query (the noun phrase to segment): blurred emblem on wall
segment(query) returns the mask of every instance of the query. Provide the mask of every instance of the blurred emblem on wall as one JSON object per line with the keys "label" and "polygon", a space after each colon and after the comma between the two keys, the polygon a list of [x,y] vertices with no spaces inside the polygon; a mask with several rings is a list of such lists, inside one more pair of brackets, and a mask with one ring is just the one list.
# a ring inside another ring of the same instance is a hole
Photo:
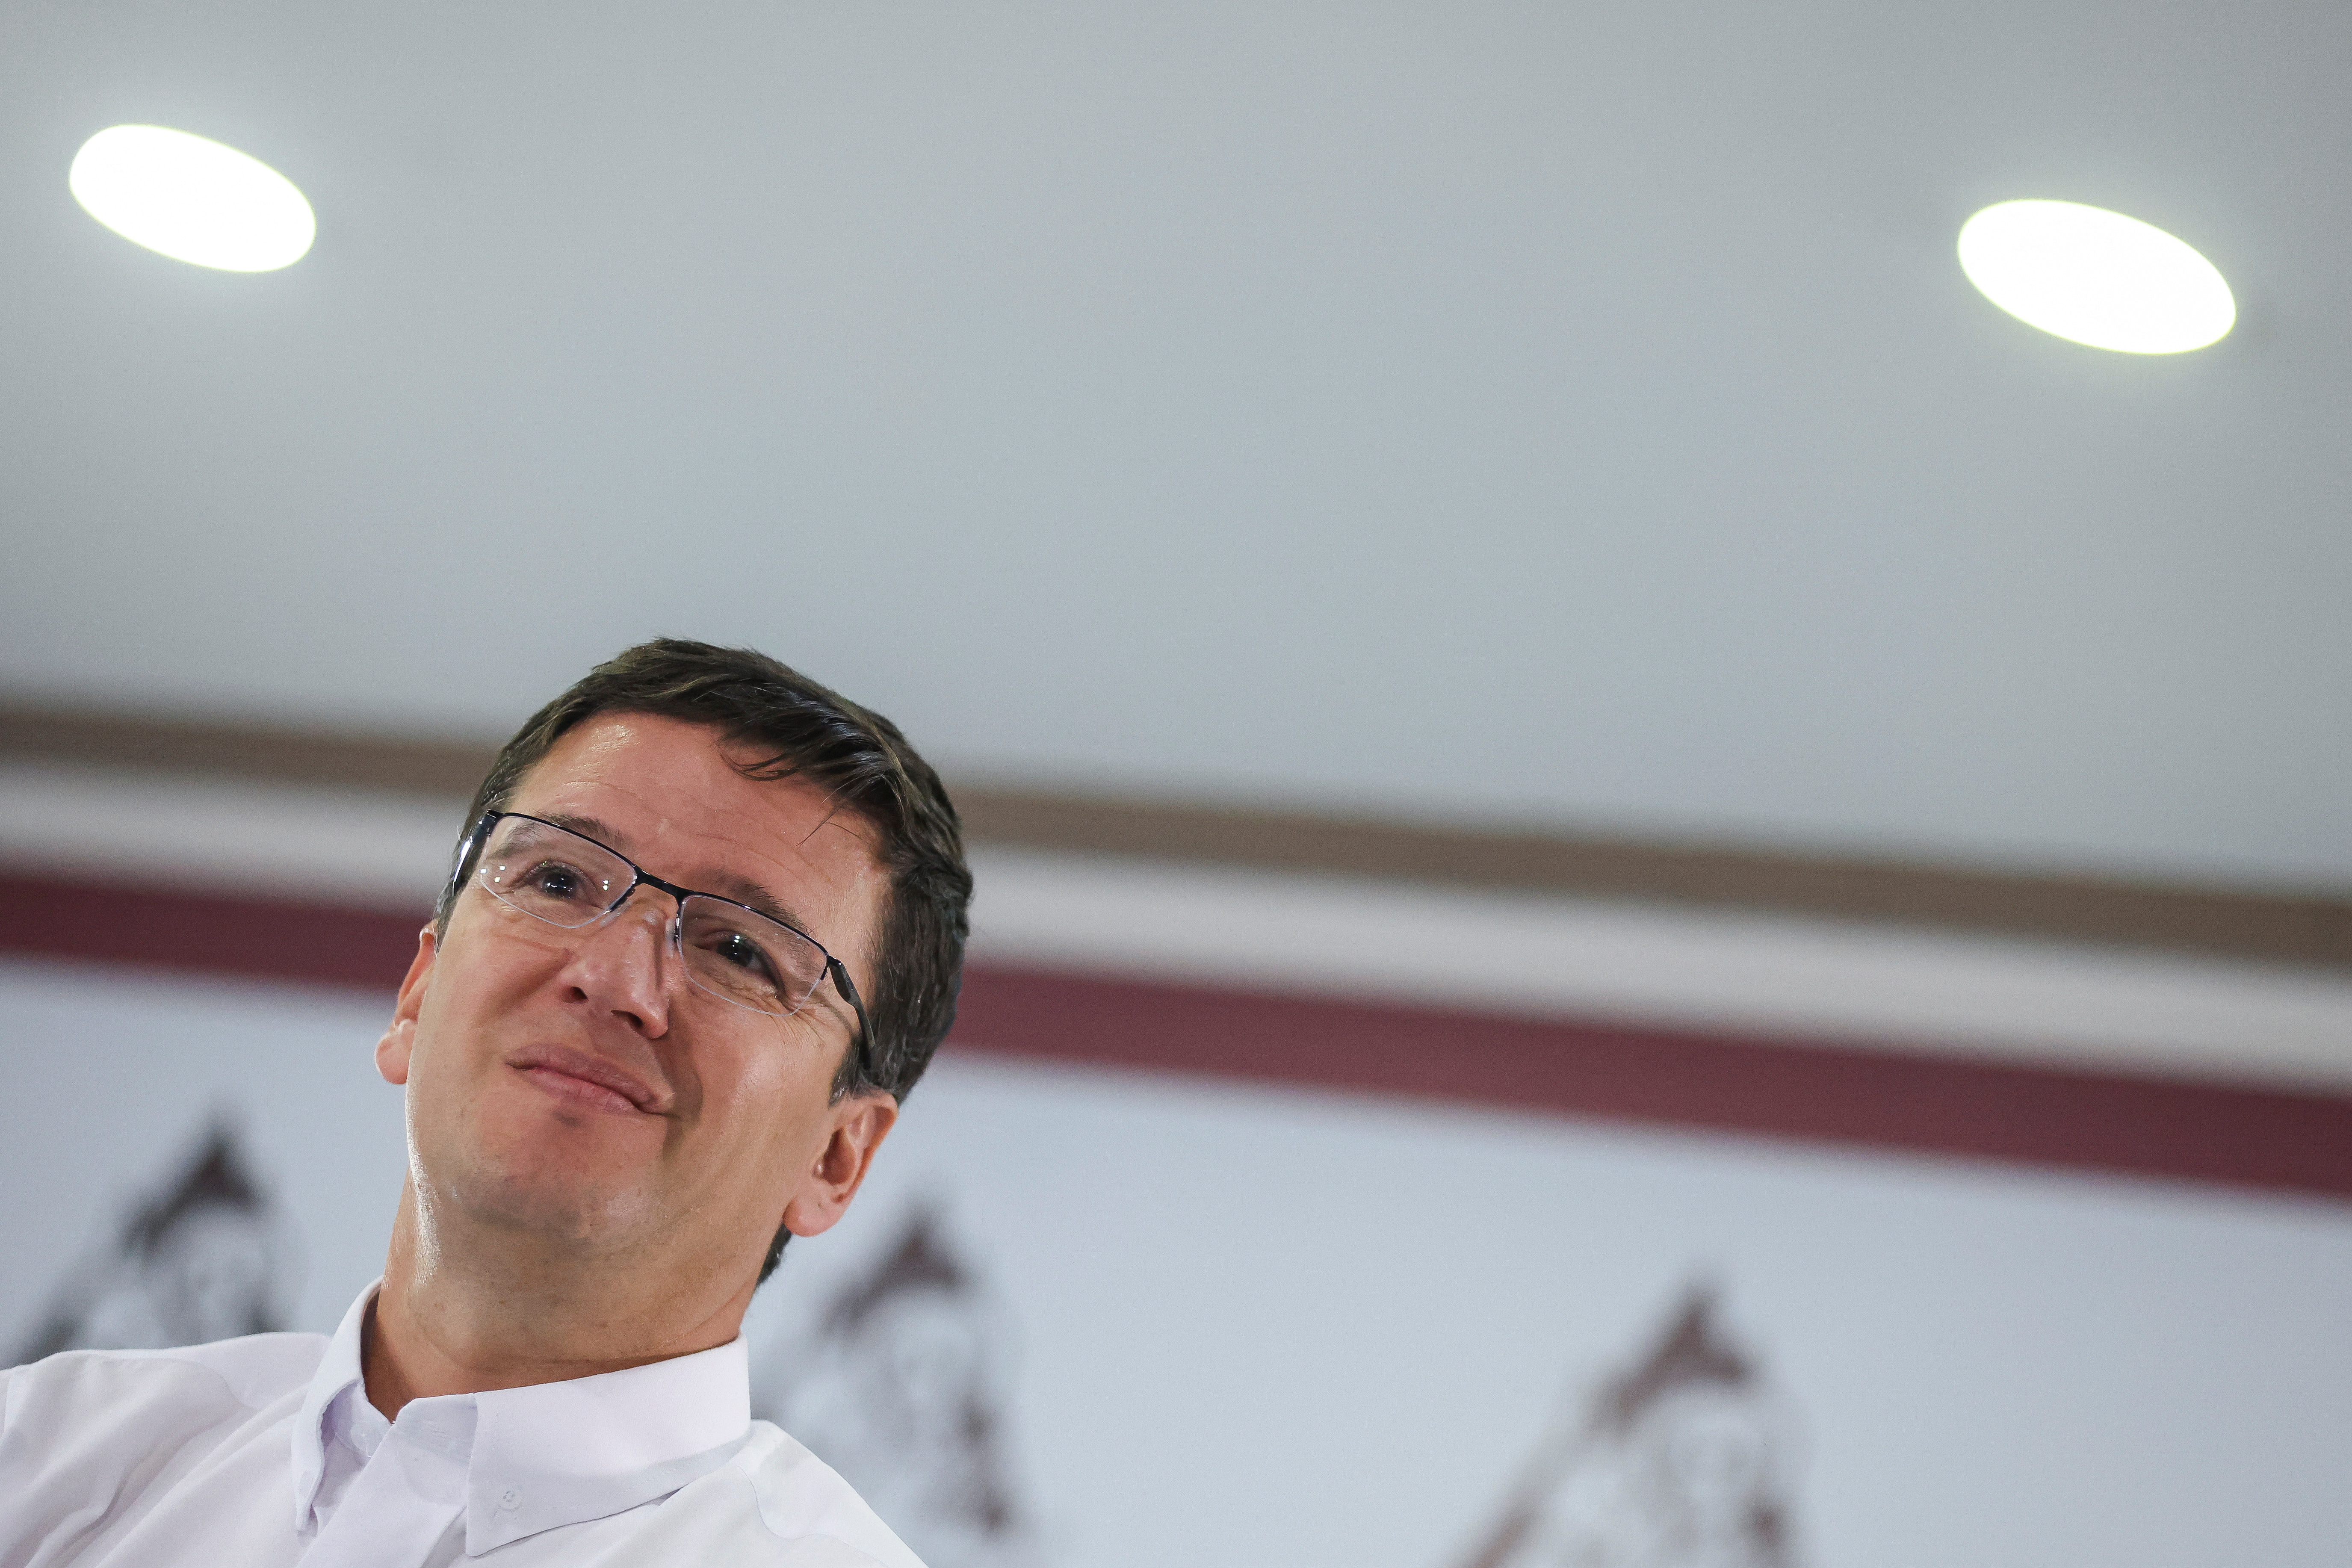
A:
{"label": "blurred emblem on wall", "polygon": [[810,1322],[773,1342],[769,1361],[778,1371],[755,1389],[756,1414],[779,1425],[840,1473],[931,1568],[1025,1568],[1038,1561],[1031,1521],[1014,1496],[1005,1414],[1013,1329],[1005,1310],[950,1242],[937,1208],[916,1205],[875,1266],[840,1289]]}
{"label": "blurred emblem on wall", "polygon": [[1799,1444],[1794,1418],[1783,1396],[1767,1383],[1750,1354],[1726,1336],[1714,1292],[1699,1288],[1684,1296],[1644,1355],[1580,1401],[1572,1401],[1538,1445],[1491,1528],[1464,1561],[1463,1568],[1795,1568],[1791,1520]]}
{"label": "blurred emblem on wall", "polygon": [[289,1225],[257,1181],[232,1128],[216,1122],[203,1137],[192,1158],[131,1205],[120,1228],[67,1270],[35,1331],[13,1347],[9,1365],[74,1348],[155,1348],[192,1344],[284,1328],[296,1285],[297,1256]]}

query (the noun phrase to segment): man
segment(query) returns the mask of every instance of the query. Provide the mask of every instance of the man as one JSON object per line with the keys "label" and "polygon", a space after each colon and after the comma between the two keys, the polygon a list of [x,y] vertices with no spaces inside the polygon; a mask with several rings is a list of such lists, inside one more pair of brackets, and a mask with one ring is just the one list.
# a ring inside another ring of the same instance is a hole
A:
{"label": "man", "polygon": [[7,1373],[0,1419],[0,1568],[340,1565],[653,1563],[919,1564],[835,1473],[774,1426],[750,1421],[740,1318],[791,1235],[815,1236],[841,1218],[952,1016],[971,889],[956,816],[936,776],[889,723],[761,655],[666,639],[626,650],[540,711],[501,752],[473,803],[455,868],[375,1053],[383,1078],[404,1088],[410,1157],[383,1280],[360,1297],[333,1337],[268,1333],[176,1352],[68,1352]]}

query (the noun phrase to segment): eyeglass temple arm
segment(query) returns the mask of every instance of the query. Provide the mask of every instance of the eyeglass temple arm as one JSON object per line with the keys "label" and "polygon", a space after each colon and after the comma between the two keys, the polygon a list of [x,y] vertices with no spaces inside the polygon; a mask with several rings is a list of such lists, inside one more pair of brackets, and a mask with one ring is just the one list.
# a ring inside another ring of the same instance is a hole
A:
{"label": "eyeglass temple arm", "polygon": [[827,968],[838,990],[852,1006],[858,1023],[858,1034],[855,1045],[859,1056],[861,1081],[872,1083],[871,1026],[866,1009],[845,967],[839,959],[827,954]]}
{"label": "eyeglass temple arm", "polygon": [[489,826],[502,813],[492,811],[484,814],[469,829],[458,844],[457,856],[447,883],[446,893],[453,893],[461,888],[470,867],[478,855]]}

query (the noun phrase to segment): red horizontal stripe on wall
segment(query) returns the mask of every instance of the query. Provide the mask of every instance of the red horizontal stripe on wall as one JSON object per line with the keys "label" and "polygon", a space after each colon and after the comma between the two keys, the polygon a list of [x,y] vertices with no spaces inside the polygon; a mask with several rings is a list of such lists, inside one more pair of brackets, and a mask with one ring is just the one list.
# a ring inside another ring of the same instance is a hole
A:
{"label": "red horizontal stripe on wall", "polygon": [[[1644,1124],[2352,1197],[2352,1097],[2258,1089],[1864,1048],[1097,976],[1006,965],[976,965],[968,973],[952,1050],[1405,1096]],[[389,995],[408,966],[422,918],[256,895],[230,896],[57,878],[0,877],[0,951],[237,977],[356,986]]]}
{"label": "red horizontal stripe on wall", "polygon": [[396,989],[415,954],[422,917],[256,895],[236,896],[65,879],[0,876],[0,951],[243,977],[359,986],[390,994]]}
{"label": "red horizontal stripe on wall", "polygon": [[955,1048],[1459,1101],[1616,1121],[2207,1182],[2352,1197],[2352,1098],[2236,1088],[2117,1073],[2092,1073],[1888,1050],[1512,1016],[990,966],[969,973],[954,1036]]}

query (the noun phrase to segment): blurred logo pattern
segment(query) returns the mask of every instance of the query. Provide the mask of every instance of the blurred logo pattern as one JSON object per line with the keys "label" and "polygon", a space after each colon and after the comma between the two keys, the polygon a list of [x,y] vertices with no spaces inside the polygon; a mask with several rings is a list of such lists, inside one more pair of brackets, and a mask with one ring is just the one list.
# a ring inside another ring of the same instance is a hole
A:
{"label": "blurred logo pattern", "polygon": [[293,1285],[294,1250],[288,1224],[251,1174],[249,1163],[231,1129],[216,1123],[184,1168],[134,1204],[120,1231],[67,1271],[37,1330],[16,1348],[10,1364],[29,1362],[69,1348],[157,1348],[193,1344],[284,1328]]}
{"label": "blurred logo pattern", "polygon": [[826,1305],[813,1328],[777,1342],[774,1361],[783,1370],[760,1397],[758,1414],[783,1427],[843,1475],[930,1568],[1024,1568],[1036,1561],[1034,1537],[1011,1485],[1004,1414],[1012,1327],[1002,1307],[948,1242],[936,1211],[917,1206],[876,1267],[846,1286]]}
{"label": "blurred logo pattern", "polygon": [[1645,1355],[1564,1415],[1540,1443],[1495,1524],[1463,1568],[1795,1568],[1790,1524],[1798,1446],[1792,1415],[1745,1351],[1725,1337],[1713,1292],[1696,1289],[1683,1299]]}

